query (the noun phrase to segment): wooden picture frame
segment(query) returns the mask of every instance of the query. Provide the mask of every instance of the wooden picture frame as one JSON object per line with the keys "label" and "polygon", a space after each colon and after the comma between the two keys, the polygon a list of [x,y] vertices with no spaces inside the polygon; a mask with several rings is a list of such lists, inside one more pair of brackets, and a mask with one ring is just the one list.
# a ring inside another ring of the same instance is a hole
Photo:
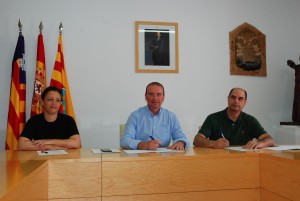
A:
{"label": "wooden picture frame", "polygon": [[239,26],[235,29],[229,33],[230,41],[229,40],[230,46],[230,75],[239,75],[262,76],[267,76],[266,67],[266,54],[265,35],[253,26],[247,23],[243,23],[243,24]]}
{"label": "wooden picture frame", "polygon": [[178,23],[166,22],[158,22],[136,21],[135,24],[135,72],[140,73],[179,73],[178,60]]}

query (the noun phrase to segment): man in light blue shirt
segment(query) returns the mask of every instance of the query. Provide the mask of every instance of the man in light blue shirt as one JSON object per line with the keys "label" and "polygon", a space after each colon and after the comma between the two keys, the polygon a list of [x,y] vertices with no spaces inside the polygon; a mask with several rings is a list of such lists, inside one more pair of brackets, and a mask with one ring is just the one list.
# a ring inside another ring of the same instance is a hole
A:
{"label": "man in light blue shirt", "polygon": [[[126,124],[125,128],[121,142],[122,147],[126,149],[134,149],[155,150],[159,147],[166,147],[171,149],[180,150],[184,150],[189,147],[189,143],[186,137],[181,128],[178,120],[175,114],[161,107],[165,97],[163,85],[157,82],[153,82],[147,85],[145,94],[145,98],[147,102],[147,106],[142,107],[135,111],[130,115]],[[171,146],[170,144],[172,139],[173,143]]]}

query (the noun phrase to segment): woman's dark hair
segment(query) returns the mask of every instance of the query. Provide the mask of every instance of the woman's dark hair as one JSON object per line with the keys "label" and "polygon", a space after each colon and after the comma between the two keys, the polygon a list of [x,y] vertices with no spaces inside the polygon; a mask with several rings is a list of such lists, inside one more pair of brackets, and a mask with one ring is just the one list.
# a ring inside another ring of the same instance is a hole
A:
{"label": "woman's dark hair", "polygon": [[62,96],[62,91],[61,90],[54,86],[50,86],[46,88],[43,92],[41,96],[41,97],[43,101],[45,97],[48,92],[53,91],[57,92],[61,95],[59,96]]}

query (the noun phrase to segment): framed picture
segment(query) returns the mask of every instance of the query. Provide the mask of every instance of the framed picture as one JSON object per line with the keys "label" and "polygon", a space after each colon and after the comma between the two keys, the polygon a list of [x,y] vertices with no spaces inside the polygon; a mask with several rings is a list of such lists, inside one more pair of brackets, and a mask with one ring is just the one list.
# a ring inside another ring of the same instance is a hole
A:
{"label": "framed picture", "polygon": [[267,72],[266,71],[266,54],[265,35],[253,26],[247,23],[243,23],[243,24],[239,26],[229,33],[230,41],[229,40],[230,46],[230,75],[240,75],[261,76],[266,76]]}
{"label": "framed picture", "polygon": [[136,31],[135,34],[135,72],[140,73],[178,73],[179,69],[178,64],[178,23],[160,22],[154,22],[136,21],[135,24]]}

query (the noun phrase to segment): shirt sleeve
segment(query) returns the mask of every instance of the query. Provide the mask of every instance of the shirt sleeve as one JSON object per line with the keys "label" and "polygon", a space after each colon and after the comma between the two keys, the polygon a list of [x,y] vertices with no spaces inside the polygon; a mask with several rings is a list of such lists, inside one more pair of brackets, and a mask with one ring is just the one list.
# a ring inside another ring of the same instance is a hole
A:
{"label": "shirt sleeve", "polygon": [[20,136],[23,137],[27,138],[31,140],[35,139],[34,138],[34,125],[32,119],[33,118],[29,119],[26,123],[24,128]]}
{"label": "shirt sleeve", "polygon": [[174,124],[172,131],[172,137],[173,143],[175,143],[179,141],[181,141],[185,143],[185,147],[188,148],[190,147],[190,144],[188,140],[182,130],[178,120],[175,114],[174,115],[174,122],[173,126]]}
{"label": "shirt sleeve", "polygon": [[206,138],[209,138],[212,132],[210,128],[211,128],[211,124],[212,125],[210,120],[210,116],[208,116],[203,123],[201,127],[198,132],[198,133],[202,133]]}
{"label": "shirt sleeve", "polygon": [[251,123],[252,127],[251,125],[250,130],[252,129],[254,129],[250,132],[253,133],[253,137],[257,139],[260,138],[258,137],[265,133],[267,133],[264,128],[263,128],[259,122],[255,117],[251,116],[250,115],[251,119]]}
{"label": "shirt sleeve", "polygon": [[72,118],[74,117],[68,116],[67,115],[68,119],[68,133],[69,137],[70,137],[76,134],[79,134],[78,128],[76,123],[74,119]]}
{"label": "shirt sleeve", "polygon": [[138,144],[142,141],[140,140],[136,140],[137,124],[137,119],[136,119],[134,114],[132,113],[129,117],[125,126],[124,132],[123,135],[121,142],[121,146],[124,148],[128,149],[132,149],[136,150],[138,146]]}

